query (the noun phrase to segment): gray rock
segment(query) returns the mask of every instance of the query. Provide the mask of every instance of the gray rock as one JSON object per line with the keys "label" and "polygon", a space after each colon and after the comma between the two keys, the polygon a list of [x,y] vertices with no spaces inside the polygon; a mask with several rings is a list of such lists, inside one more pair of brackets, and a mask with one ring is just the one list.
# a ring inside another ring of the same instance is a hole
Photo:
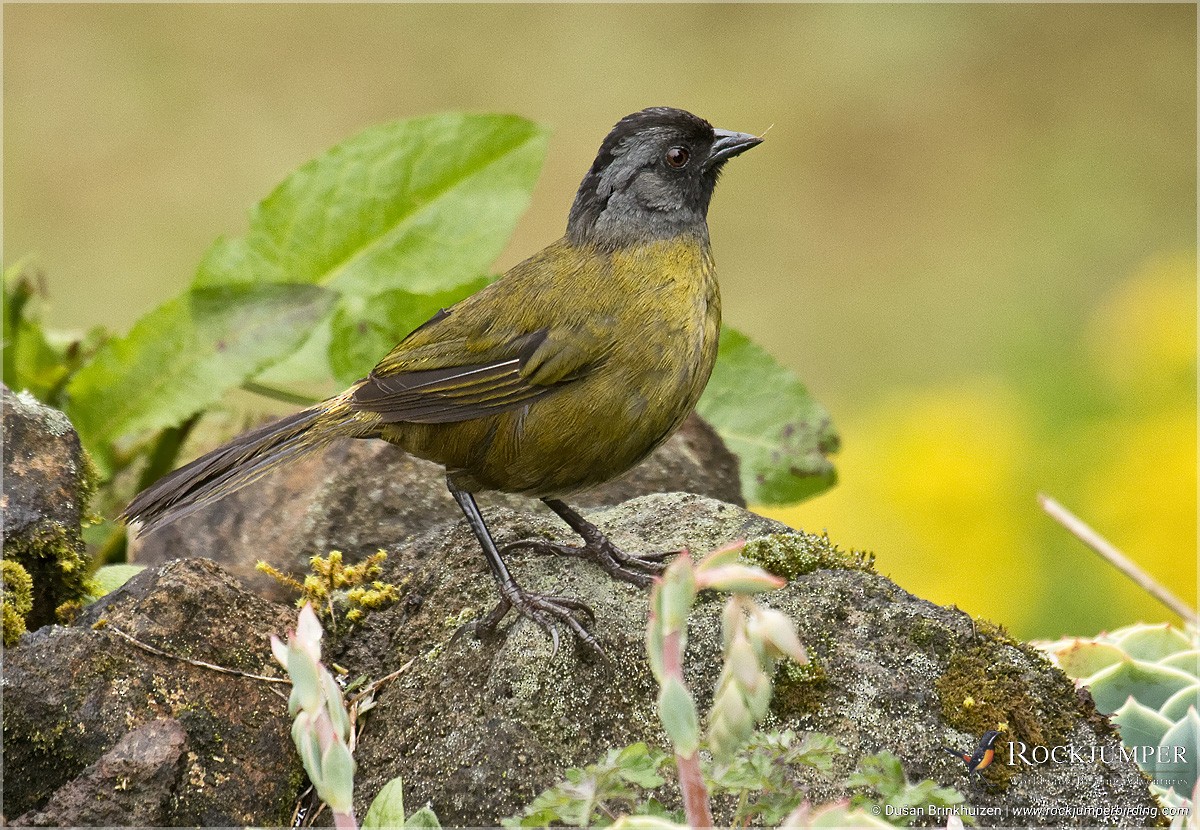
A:
{"label": "gray rock", "polygon": [[[688,548],[698,555],[736,538],[752,537],[750,558],[791,579],[763,600],[793,617],[814,661],[802,671],[781,667],[767,727],[828,732],[845,748],[829,778],[805,771],[800,780],[813,802],[846,797],[846,781],[862,756],[886,749],[899,756],[910,781],[928,777],[963,791],[970,806],[998,811],[980,816],[981,825],[1128,824],[1154,807],[1147,780],[1132,762],[1120,762],[1118,736],[1087,695],[1037,653],[984,622],[913,597],[822,537],[800,534],[734,506],[692,494],[651,495],[586,514],[629,552]],[[390,549],[384,578],[400,586],[401,600],[327,643],[327,661],[376,679],[413,660],[411,667],[380,689],[376,705],[361,723],[356,791],[360,817],[386,781],[401,775],[409,805],[429,801],[445,825],[489,826],[518,811],[571,767],[596,761],[606,750],[641,740],[667,747],[653,707],[657,688],[645,662],[646,591],[613,581],[588,561],[512,552],[513,573],[527,590],[577,596],[596,609],[593,631],[611,657],[611,667],[579,649],[568,635],[556,655],[542,629],[512,615],[497,638],[453,637],[460,624],[493,607],[496,589],[465,522],[455,519]],[[4,739],[7,811],[44,813],[100,776],[85,774],[131,730],[161,716],[176,718],[187,733],[185,769],[163,814],[162,824],[225,825],[286,823],[303,781],[282,699],[270,685],[136,650],[112,632],[114,626],[166,652],[255,673],[274,674],[265,635],[293,626],[295,610],[258,599],[210,561],[188,560],[148,570],[89,610],[73,628],[43,627],[6,654]],[[984,730],[1004,723],[1010,740],[1045,746],[1067,744],[1104,751],[1095,763],[1008,766],[1003,750],[980,784],[968,784],[962,765],[940,747],[971,747]],[[703,596],[692,614],[685,674],[703,712],[709,707],[720,664],[719,596]],[[557,520],[496,507],[488,515],[497,541],[568,537]],[[1081,811],[1098,804],[1114,810],[1097,816]]]}
{"label": "gray rock", "polygon": [[[185,560],[143,572],[93,606],[71,627],[47,626],[30,634],[4,656],[4,707],[5,811],[12,816],[36,810],[48,815],[86,801],[89,790],[95,803],[112,801],[113,752],[132,731],[161,717],[174,718],[186,732],[188,745],[183,772],[166,807],[144,806],[147,811],[163,810],[152,824],[208,826],[287,825],[303,773],[291,740],[285,686],[223,673],[180,660],[150,653],[127,642],[114,628],[166,653],[255,674],[282,676],[271,659],[267,635],[294,627],[294,609],[273,605],[244,590],[235,579],[207,560]],[[156,728],[162,754],[132,737],[114,758],[139,758],[148,777],[148,797],[157,798],[168,785],[149,765],[157,756],[164,778],[174,737]]]}
{"label": "gray rock", "polygon": [[178,721],[172,718],[157,718],[129,731],[101,758],[55,792],[44,808],[22,815],[12,822],[12,826],[162,826],[168,823],[169,804],[183,775],[187,734]]}
{"label": "gray rock", "polygon": [[84,597],[88,562],[81,534],[81,522],[91,486],[91,471],[80,444],[79,437],[64,414],[37,401],[27,393],[15,394],[0,384],[3,413],[3,492],[0,498],[0,527],[4,540],[4,557],[16,561],[29,573],[33,583],[33,608],[26,620],[31,629],[53,622],[58,605]]}
{"label": "gray rock", "polygon": [[[963,613],[915,598],[820,537],[802,535],[736,507],[693,495],[647,496],[589,516],[629,551],[689,548],[698,554],[739,537],[785,534],[753,545],[763,562],[793,578],[789,585],[765,600],[794,618],[815,662],[802,672],[780,668],[770,727],[827,732],[847,750],[828,779],[812,773],[803,781],[814,801],[847,797],[846,780],[862,756],[886,749],[899,756],[911,781],[928,777],[963,791],[971,805],[1003,810],[980,824],[1091,824],[1116,817],[1017,817],[1011,810],[1046,805],[1082,807],[1099,803],[1144,810],[1153,805],[1144,777],[1132,762],[1016,767],[995,763],[981,786],[968,786],[962,764],[943,752],[942,745],[971,747],[984,730],[1006,721],[1011,739],[1033,744],[1103,747],[1111,760],[1120,744],[1115,731],[1072,682],[1035,652]],[[452,641],[458,623],[492,607],[495,589],[464,523],[429,532],[391,551],[389,579],[404,583],[404,601],[375,615],[343,642],[338,664],[376,678],[416,657],[412,667],[382,691],[358,747],[358,800],[363,810],[387,780],[402,775],[409,804],[430,802],[445,825],[489,826],[516,812],[571,767],[594,762],[608,749],[641,740],[667,747],[654,710],[656,687],[645,662],[643,640],[647,616],[645,591],[611,580],[592,564],[571,559],[512,556],[514,571],[527,590],[583,597],[597,612],[593,630],[613,660],[612,670],[566,643],[555,656],[543,631],[525,619],[512,620],[503,638],[481,642],[468,635]],[[720,596],[703,596],[691,619],[686,675],[703,711],[709,706],[720,665]],[[533,535],[560,536],[562,531],[544,519],[500,511],[491,520],[500,543]]]}
{"label": "gray rock", "polygon": [[[139,564],[156,565],[178,557],[203,556],[220,562],[263,596],[284,601],[289,596],[275,580],[255,570],[256,561],[263,560],[294,576],[306,573],[311,556],[338,549],[349,563],[462,514],[446,491],[443,469],[378,440],[345,440],[324,451],[288,465],[248,487],[199,512],[144,537],[130,539],[129,559]],[[742,505],[737,461],[710,426],[693,414],[673,437],[635,469],[615,480],[570,500],[580,507],[617,504],[638,495],[677,490],[696,493]],[[538,502],[517,496],[482,494],[479,501],[485,513],[498,506],[553,515]]]}

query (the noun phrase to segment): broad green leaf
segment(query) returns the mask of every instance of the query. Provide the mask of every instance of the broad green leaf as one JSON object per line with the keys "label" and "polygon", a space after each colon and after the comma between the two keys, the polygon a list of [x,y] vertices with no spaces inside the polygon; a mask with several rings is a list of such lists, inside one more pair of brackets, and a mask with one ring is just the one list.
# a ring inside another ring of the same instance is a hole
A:
{"label": "broad green leaf", "polygon": [[[501,252],[527,202],[545,154],[547,130],[517,116],[446,114],[387,123],[367,129],[297,169],[252,211],[246,238],[217,240],[197,270],[194,286],[207,286],[267,282],[309,283],[327,286],[342,296],[337,309],[339,333],[333,333],[329,356],[334,373],[343,381],[354,380],[384,356],[405,332],[396,322],[380,328],[385,312],[401,305],[399,296],[386,301],[377,309],[363,300],[391,292],[405,292],[410,296],[450,292],[477,279]],[[329,368],[308,349],[304,366],[291,361],[263,377],[269,383],[322,380]],[[413,304],[401,323],[418,316],[411,329],[438,310],[436,303]],[[361,340],[353,336],[363,313],[371,336]],[[314,328],[317,340],[330,336],[329,319]]]}
{"label": "broad green leaf", "polygon": [[731,328],[722,329],[717,365],[697,408],[740,459],[743,493],[751,504],[783,504],[801,501],[832,486],[837,474],[826,455],[837,451],[839,440],[826,410],[793,374],[745,336]]}
{"label": "broad green leaf", "polygon": [[85,444],[106,472],[111,472],[110,447],[116,440],[148,430],[174,426],[218,400],[223,394],[298,347],[332,306],[333,294],[319,287],[303,285],[245,285],[193,290],[165,304],[142,318],[126,336],[109,341],[98,351],[92,362],[75,374],[68,387],[69,401],[67,412]]}
{"label": "broad green leaf", "polygon": [[441,309],[450,306],[493,281],[484,277],[442,292],[422,295],[402,290],[389,291],[370,298],[346,297],[332,318],[332,334],[329,350],[329,362],[339,382],[345,385],[363,377],[410,332],[428,320]]}
{"label": "broad green leaf", "polygon": [[104,596],[118,589],[134,576],[144,570],[146,566],[121,563],[103,566],[98,569],[93,575],[93,582],[95,589],[90,598],[94,600]]}
{"label": "broad green leaf", "polygon": [[41,401],[53,404],[51,393],[65,378],[69,370],[64,354],[52,346],[42,325],[39,312],[40,290],[28,273],[27,261],[23,260],[6,269],[3,276],[2,345],[4,382],[15,391],[28,390]]}

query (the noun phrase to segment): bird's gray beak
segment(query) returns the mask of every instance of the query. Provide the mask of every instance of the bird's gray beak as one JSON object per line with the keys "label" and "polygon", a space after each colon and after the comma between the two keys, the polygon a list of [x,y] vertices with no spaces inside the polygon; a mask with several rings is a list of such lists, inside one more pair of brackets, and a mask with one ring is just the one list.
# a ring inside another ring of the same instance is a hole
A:
{"label": "bird's gray beak", "polygon": [[762,143],[763,138],[745,133],[714,129],[715,140],[703,167],[709,169]]}

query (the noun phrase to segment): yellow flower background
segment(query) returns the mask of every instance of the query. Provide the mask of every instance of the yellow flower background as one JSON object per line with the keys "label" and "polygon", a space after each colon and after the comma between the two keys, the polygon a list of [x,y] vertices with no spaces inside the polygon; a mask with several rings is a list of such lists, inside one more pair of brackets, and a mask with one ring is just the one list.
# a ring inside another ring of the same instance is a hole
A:
{"label": "yellow flower background", "polygon": [[1196,349],[1196,261],[1193,255],[1167,255],[1150,261],[1102,299],[1079,341],[1062,343],[1065,359],[1097,398],[1085,412],[1042,409],[1017,384],[998,377],[973,379],[956,385],[920,388],[891,396],[855,420],[841,423],[845,449],[838,458],[840,484],[827,494],[800,506],[759,512],[808,529],[827,528],[836,541],[877,550],[879,568],[918,595],[1005,622],[1014,632],[1047,636],[1085,633],[1139,619],[1178,619],[1041,513],[1033,495],[1041,490],[1055,497],[1186,602],[1196,595],[1197,495]]}

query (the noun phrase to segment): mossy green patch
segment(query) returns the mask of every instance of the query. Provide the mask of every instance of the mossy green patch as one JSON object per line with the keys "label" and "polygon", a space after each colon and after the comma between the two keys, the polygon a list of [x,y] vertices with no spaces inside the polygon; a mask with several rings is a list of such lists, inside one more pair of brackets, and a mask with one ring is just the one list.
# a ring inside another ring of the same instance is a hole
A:
{"label": "mossy green patch", "polygon": [[3,628],[3,642],[6,647],[13,647],[26,630],[26,618],[33,606],[32,581],[27,571],[18,563],[10,559],[5,559],[0,562],[0,578],[3,582],[0,586],[0,604],[2,604]]}
{"label": "mossy green patch", "polygon": [[[1060,673],[1055,673],[1054,688],[1034,687],[1021,667],[1030,661],[1044,662],[1044,658],[1034,649],[1012,639],[1002,629],[982,621],[975,621],[980,635],[971,647],[955,649],[950,656],[946,671],[934,682],[944,719],[954,727],[977,737],[989,730],[1001,731],[999,743],[1022,742],[1029,746],[1052,746],[1067,743],[1073,728],[1084,713],[1078,705],[1071,680]],[[994,764],[984,772],[984,778],[1006,790],[1012,777],[1021,770],[1021,765]]]}
{"label": "mossy green patch", "polygon": [[820,536],[804,533],[777,533],[751,539],[745,545],[741,554],[742,558],[790,581],[800,576],[818,570],[853,570],[874,573],[874,554],[863,551],[844,551],[832,543],[826,534]]}
{"label": "mossy green patch", "polygon": [[32,529],[5,541],[4,560],[19,563],[32,580],[33,610],[28,622],[35,627],[56,621],[55,610],[66,603],[81,601],[88,596],[90,563],[86,553],[78,526],[68,527],[50,520],[43,520]]}
{"label": "mossy green patch", "polygon": [[801,664],[788,661],[778,666],[774,678],[774,696],[771,707],[783,717],[793,717],[817,712],[822,708],[828,684],[828,677],[825,669],[816,656],[810,654],[809,663]]}

